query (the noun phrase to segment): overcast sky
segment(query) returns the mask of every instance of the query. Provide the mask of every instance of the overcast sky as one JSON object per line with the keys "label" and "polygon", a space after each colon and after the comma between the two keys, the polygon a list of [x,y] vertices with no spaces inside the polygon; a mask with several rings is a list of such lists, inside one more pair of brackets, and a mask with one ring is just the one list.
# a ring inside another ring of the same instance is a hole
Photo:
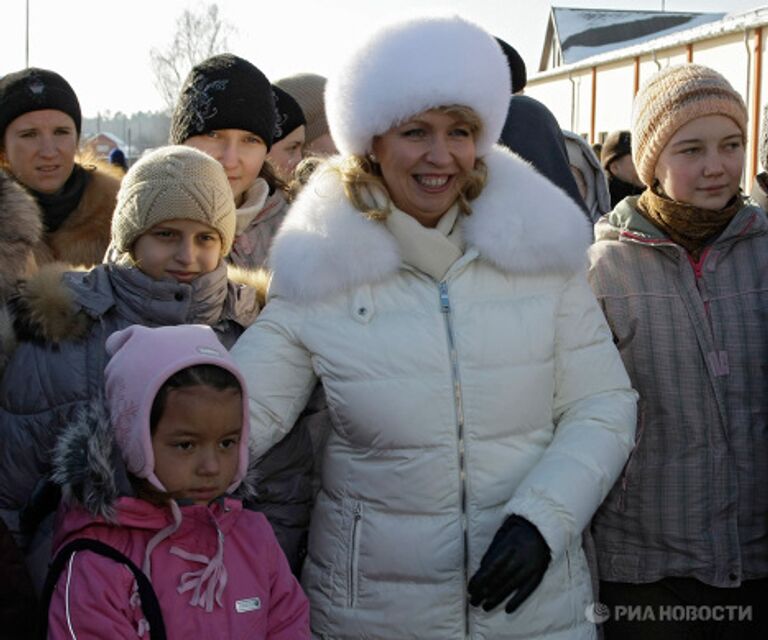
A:
{"label": "overcast sky", "polygon": [[[154,84],[150,61],[151,48],[164,49],[174,37],[176,20],[186,7],[198,9],[209,3],[199,0],[2,0],[3,35],[0,39],[0,75],[25,67],[26,7],[29,3],[29,64],[58,71],[73,85],[86,117],[105,111],[132,113],[139,110],[152,111],[165,107]],[[257,65],[271,80],[302,71],[331,74],[353,35],[415,9],[449,8],[475,21],[516,47],[526,62],[530,75],[537,69],[551,3],[532,0],[328,0],[218,0],[222,15],[236,30],[229,40],[230,50]],[[554,5],[588,8],[661,10],[663,4],[667,11],[696,11],[743,12],[768,3],[760,0],[602,0],[560,0]]]}

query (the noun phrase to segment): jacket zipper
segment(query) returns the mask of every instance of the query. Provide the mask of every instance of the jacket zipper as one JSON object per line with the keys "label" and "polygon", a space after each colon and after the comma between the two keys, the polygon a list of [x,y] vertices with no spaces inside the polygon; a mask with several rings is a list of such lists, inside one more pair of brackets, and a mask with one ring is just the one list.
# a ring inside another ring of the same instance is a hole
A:
{"label": "jacket zipper", "polygon": [[360,530],[360,523],[362,516],[362,504],[356,503],[354,509],[351,535],[350,552],[348,565],[349,569],[349,582],[348,605],[351,608],[356,605],[357,593],[358,553]]}
{"label": "jacket zipper", "polygon": [[461,510],[461,521],[463,541],[463,562],[465,626],[465,637],[469,637],[469,603],[467,598],[469,545],[468,540],[468,528],[466,508],[466,478],[465,461],[464,418],[461,383],[459,375],[458,360],[455,344],[451,310],[446,281],[440,281],[439,287],[441,312],[444,316],[449,347],[453,386],[453,391],[457,425],[457,444],[459,467],[459,476],[461,492],[460,506]]}

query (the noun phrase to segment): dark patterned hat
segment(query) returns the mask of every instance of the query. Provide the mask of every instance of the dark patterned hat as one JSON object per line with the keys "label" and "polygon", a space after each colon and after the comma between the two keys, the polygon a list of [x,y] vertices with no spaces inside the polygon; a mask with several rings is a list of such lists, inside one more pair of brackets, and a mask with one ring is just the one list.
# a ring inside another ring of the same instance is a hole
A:
{"label": "dark patterned hat", "polygon": [[262,138],[269,149],[273,141],[276,115],[272,90],[269,80],[259,69],[249,62],[231,54],[221,54],[212,57],[195,66],[185,81],[171,121],[170,143],[181,144],[192,136],[201,135],[217,129],[239,129],[252,132]]}
{"label": "dark patterned hat", "polygon": [[276,111],[276,122],[273,143],[280,141],[291,133],[300,126],[305,125],[306,121],[303,111],[297,101],[288,93],[276,85],[271,85],[274,95]]}

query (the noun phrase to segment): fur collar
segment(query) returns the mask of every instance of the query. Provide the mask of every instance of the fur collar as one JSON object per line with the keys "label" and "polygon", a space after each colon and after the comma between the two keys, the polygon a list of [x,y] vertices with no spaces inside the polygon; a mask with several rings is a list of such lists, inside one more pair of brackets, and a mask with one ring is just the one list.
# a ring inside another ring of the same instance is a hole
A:
{"label": "fur collar", "polygon": [[[402,264],[397,242],[383,224],[367,219],[354,208],[345,195],[332,161],[318,169],[290,209],[275,239],[269,263],[274,273],[269,294],[305,302],[315,300],[358,286],[382,281],[396,273]],[[570,273],[586,266],[586,250],[591,240],[591,229],[581,210],[568,196],[515,154],[497,145],[484,159],[488,167],[488,179],[481,196],[471,203],[473,213],[463,219],[463,233],[468,247],[476,249],[480,256],[502,271],[521,274],[550,273]]]}
{"label": "fur collar", "polygon": [[40,242],[43,233],[40,211],[34,199],[9,175],[0,168],[0,302],[4,302],[13,292],[18,282],[34,264],[33,248]]}
{"label": "fur collar", "polygon": [[[14,330],[18,339],[58,343],[65,340],[76,340],[85,336],[90,326],[89,315],[77,299],[74,288],[82,289],[87,286],[81,282],[89,272],[61,262],[46,264],[35,274],[22,283],[19,294],[12,304]],[[254,302],[253,316],[265,303],[269,275],[264,269],[250,270],[227,265],[227,277],[232,285],[254,290],[253,297],[243,296],[243,307]],[[111,297],[102,295],[98,302],[111,307]],[[4,326],[0,315],[0,330]],[[76,279],[77,285],[73,284],[71,277]],[[91,278],[93,287],[97,278]],[[71,274],[69,281],[64,274]],[[91,316],[97,313],[91,308]]]}

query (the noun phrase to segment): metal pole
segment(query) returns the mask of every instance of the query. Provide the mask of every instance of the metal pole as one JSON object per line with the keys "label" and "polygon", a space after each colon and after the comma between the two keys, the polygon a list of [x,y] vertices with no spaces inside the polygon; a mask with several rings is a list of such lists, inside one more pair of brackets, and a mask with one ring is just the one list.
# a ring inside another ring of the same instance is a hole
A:
{"label": "metal pole", "polygon": [[29,65],[29,0],[26,0],[26,23],[25,54],[25,65],[28,69]]}

